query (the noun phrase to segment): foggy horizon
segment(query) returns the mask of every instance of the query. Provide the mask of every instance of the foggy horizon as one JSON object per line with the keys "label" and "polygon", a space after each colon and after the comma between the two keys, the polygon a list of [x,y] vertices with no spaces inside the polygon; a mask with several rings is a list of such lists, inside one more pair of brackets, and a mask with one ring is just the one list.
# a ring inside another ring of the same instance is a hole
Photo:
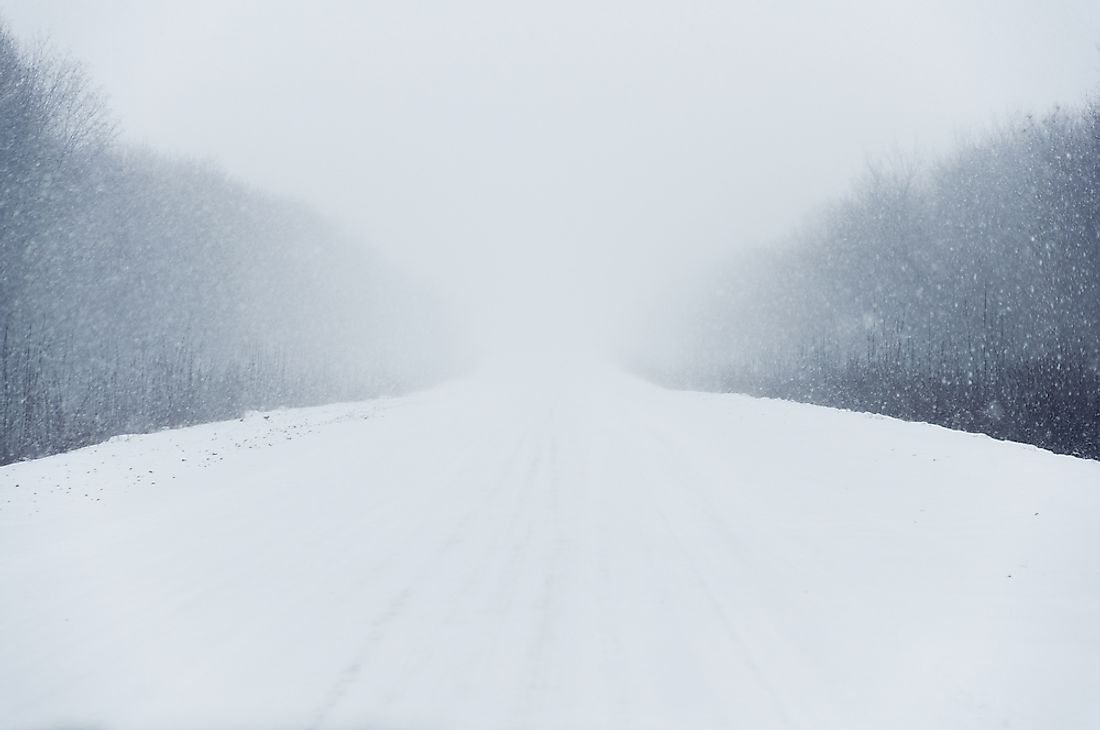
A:
{"label": "foggy horizon", "polygon": [[824,206],[846,195],[869,160],[906,156],[935,159],[952,151],[960,138],[982,133],[1017,114],[1079,104],[1100,86],[1099,15],[1090,3],[856,2],[825,8],[805,1],[780,7],[767,3],[560,3],[522,10],[491,1],[452,6],[417,3],[158,2],[35,0],[8,3],[1,13],[22,39],[42,38],[84,64],[94,85],[103,89],[124,141],[169,154],[209,160],[248,185],[301,200],[319,210],[431,288],[481,345],[514,345],[530,338],[604,347],[638,327],[647,301],[691,280],[740,251],[784,239]]}

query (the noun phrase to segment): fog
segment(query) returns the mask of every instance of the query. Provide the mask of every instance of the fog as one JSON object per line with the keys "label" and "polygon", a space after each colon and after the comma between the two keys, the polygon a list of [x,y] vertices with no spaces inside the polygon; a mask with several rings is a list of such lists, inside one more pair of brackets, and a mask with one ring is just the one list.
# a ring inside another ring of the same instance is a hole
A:
{"label": "fog", "polygon": [[579,343],[605,345],[637,331],[646,299],[741,248],[766,244],[788,233],[803,217],[846,190],[870,157],[947,150],[961,134],[986,128],[1008,111],[1077,102],[1097,84],[1100,15],[1093,0],[1043,3],[1028,1],[786,2],[558,2],[550,3],[318,2],[86,0],[16,0],[4,12],[19,37],[42,37],[82,61],[108,98],[126,139],[169,153],[210,160],[249,184],[301,199],[346,226],[436,291],[480,344]]}

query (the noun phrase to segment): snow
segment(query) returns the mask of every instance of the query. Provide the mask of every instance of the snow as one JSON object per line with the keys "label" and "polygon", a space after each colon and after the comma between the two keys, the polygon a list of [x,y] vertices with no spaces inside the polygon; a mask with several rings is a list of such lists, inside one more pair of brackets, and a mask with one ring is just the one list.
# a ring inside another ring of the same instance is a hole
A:
{"label": "snow", "polygon": [[574,360],[532,374],[509,362],[431,391],[400,398],[252,415],[235,421],[132,437],[0,470],[0,728],[785,728],[1085,728],[1100,725],[1100,531],[1100,464],[941,428],[784,402],[663,390],[623,374]]}

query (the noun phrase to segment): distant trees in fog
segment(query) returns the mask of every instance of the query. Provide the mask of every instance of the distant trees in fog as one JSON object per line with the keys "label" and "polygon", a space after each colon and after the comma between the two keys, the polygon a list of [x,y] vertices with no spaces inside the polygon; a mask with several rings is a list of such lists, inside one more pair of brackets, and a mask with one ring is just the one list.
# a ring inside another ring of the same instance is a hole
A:
{"label": "distant trees in fog", "polygon": [[743,257],[716,278],[712,292],[694,305],[683,346],[686,357],[675,376],[685,383],[889,414],[1033,443],[1058,451],[1100,458],[1100,105],[1093,103],[1075,111],[1056,110],[1042,117],[1022,117],[960,147],[951,157],[924,168],[913,163],[872,167],[854,191],[785,245]]}
{"label": "distant trees in fog", "polygon": [[414,380],[433,376],[410,351],[415,340],[429,341],[439,323],[429,308],[419,307],[402,282],[364,251],[303,206],[246,188],[204,164],[176,161],[114,143],[114,124],[78,66],[42,53],[28,53],[0,26],[0,463],[86,444],[114,434],[235,416],[246,409],[371,395],[399,384],[398,377]]}

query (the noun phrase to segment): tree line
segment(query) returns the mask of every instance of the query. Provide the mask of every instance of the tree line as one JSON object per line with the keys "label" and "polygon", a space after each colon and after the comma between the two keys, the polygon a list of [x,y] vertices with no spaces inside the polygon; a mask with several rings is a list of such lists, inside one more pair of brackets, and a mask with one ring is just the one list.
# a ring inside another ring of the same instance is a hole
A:
{"label": "tree line", "polygon": [[28,50],[0,25],[0,464],[74,448],[115,435],[232,417],[245,410],[371,396],[439,376],[446,324],[415,289],[356,241],[301,204],[248,188],[207,164],[173,159],[118,143],[115,121],[78,64],[44,50]]}
{"label": "tree line", "polygon": [[731,260],[693,299],[680,320],[679,358],[661,365],[662,377],[685,386],[738,391],[919,420],[1029,443],[1062,453],[1100,459],[1100,104],[1091,101],[1075,109],[1056,109],[1042,116],[1020,116],[962,144],[949,157],[927,164],[911,160],[872,165],[847,198],[832,205],[782,244]]}

